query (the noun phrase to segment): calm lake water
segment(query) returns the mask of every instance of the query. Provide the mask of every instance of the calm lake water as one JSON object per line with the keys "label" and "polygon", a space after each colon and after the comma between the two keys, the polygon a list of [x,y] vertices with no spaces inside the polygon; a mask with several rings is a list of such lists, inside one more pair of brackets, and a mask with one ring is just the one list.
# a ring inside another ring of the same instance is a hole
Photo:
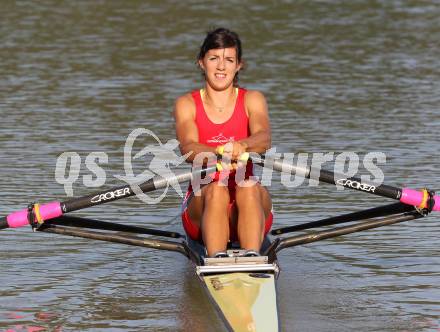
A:
{"label": "calm lake water", "polygon": [[[263,91],[269,103],[274,145],[282,152],[357,152],[363,155],[374,150],[386,153],[387,163],[381,166],[387,184],[439,190],[440,92],[440,3],[436,1],[335,1],[329,2],[281,1],[275,6],[259,0],[245,6],[239,0],[209,5],[199,2],[143,1],[3,2],[0,12],[0,140],[1,216],[25,207],[30,201],[66,200],[65,188],[54,179],[57,156],[71,150],[81,156],[81,176],[72,187],[75,197],[97,190],[84,186],[82,175],[90,175],[84,160],[90,152],[105,152],[109,163],[101,165],[106,173],[106,187],[122,183],[113,176],[124,173],[123,154],[126,137],[137,127],[150,129],[164,142],[174,138],[172,110],[174,98],[203,84],[194,59],[206,30],[222,24],[241,33],[247,67],[241,76],[241,86]],[[21,331],[39,327],[49,331],[222,331],[224,327],[201,290],[187,261],[177,254],[32,232],[27,228],[0,232],[0,330]],[[427,218],[286,250],[279,255],[282,271],[278,283],[280,316],[283,331],[436,331],[440,330],[440,260],[439,256],[440,217],[436,213]],[[295,224],[381,204],[388,200],[329,186],[285,188],[276,175],[270,188],[276,212],[276,226]],[[172,190],[159,205],[147,205],[134,198],[81,211],[78,215],[181,231],[179,216],[180,197]],[[145,166],[141,160],[135,165],[138,170]]]}

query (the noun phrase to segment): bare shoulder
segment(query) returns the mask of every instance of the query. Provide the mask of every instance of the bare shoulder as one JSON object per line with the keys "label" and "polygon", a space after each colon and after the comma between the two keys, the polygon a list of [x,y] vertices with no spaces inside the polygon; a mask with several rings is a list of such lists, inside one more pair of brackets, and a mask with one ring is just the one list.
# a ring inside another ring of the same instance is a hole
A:
{"label": "bare shoulder", "polygon": [[175,108],[178,109],[178,108],[194,107],[195,105],[194,101],[192,97],[191,93],[187,93],[177,98],[175,102]]}
{"label": "bare shoulder", "polygon": [[193,99],[191,93],[187,93],[187,94],[181,96],[176,99],[174,109],[174,115],[176,118],[179,117],[186,117],[191,116],[193,119],[195,116],[195,104]]}
{"label": "bare shoulder", "polygon": [[246,98],[249,99],[254,99],[265,100],[265,97],[263,93],[257,90],[247,90],[246,94]]}
{"label": "bare shoulder", "polygon": [[267,112],[267,106],[266,99],[263,93],[257,90],[248,90],[245,96],[245,105],[246,103],[247,112],[250,113],[254,111],[262,111]]}

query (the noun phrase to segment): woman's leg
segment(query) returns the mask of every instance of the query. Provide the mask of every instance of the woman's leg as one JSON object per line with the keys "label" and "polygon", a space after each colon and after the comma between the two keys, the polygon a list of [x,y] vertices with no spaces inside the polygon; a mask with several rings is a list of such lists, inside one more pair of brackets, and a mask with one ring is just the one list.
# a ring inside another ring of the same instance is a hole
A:
{"label": "woman's leg", "polygon": [[203,241],[205,245],[209,256],[213,256],[217,252],[226,250],[227,245],[229,238],[229,215],[228,211],[229,203],[229,192],[227,187],[222,185],[217,182],[214,182],[201,188],[201,195],[192,198],[188,206],[188,213],[191,221],[201,229]]}
{"label": "woman's leg", "polygon": [[262,243],[264,238],[265,222],[271,212],[272,205],[270,196],[266,188],[265,188],[258,183],[248,186],[236,186],[236,203],[238,216],[237,227],[238,237],[242,248],[259,252]]}

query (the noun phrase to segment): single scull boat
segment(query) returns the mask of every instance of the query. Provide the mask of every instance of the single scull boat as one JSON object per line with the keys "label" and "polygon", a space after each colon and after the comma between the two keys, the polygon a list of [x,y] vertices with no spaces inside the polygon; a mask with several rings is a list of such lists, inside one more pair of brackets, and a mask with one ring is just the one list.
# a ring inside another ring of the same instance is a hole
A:
{"label": "single scull boat", "polygon": [[[271,231],[272,239],[265,238],[261,251],[261,256],[253,257],[245,257],[237,244],[233,243],[227,252],[229,257],[219,258],[209,258],[205,256],[205,249],[202,244],[188,239],[180,233],[77,217],[65,214],[69,212],[131,196],[135,194],[129,185],[119,187],[63,202],[54,202],[42,205],[32,204],[26,209],[12,213],[0,220],[0,229],[18,227],[30,224],[34,230],[52,233],[178,252],[193,262],[195,273],[228,329],[234,331],[279,331],[280,327],[276,295],[276,282],[279,272],[277,252],[286,248],[423,217],[432,211],[440,211],[440,197],[428,190],[419,191],[366,183],[357,178],[348,178],[326,171],[317,171],[310,168],[299,168],[279,160],[271,160],[269,164],[273,169],[285,172],[300,174],[309,179],[314,172],[317,179],[323,182],[335,184],[360,191],[396,199],[400,202],[370,209],[277,229]],[[213,167],[179,175],[170,179],[154,178],[140,185],[141,190],[145,192],[163,188],[171,183],[188,181],[196,176],[217,170]],[[296,232],[318,227],[335,225],[349,222],[351,225],[285,237],[280,236],[290,232]],[[264,158],[254,157],[252,162],[262,165],[266,164]],[[140,235],[152,235],[156,238],[149,238]],[[165,240],[157,237],[166,237],[174,240]]]}

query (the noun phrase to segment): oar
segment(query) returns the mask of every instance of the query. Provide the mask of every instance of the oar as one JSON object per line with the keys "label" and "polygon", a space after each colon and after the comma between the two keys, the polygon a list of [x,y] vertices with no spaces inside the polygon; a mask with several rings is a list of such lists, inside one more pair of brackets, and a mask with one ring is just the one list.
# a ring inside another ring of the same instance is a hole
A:
{"label": "oar", "polygon": [[[0,229],[21,227],[29,224],[35,221],[41,223],[44,221],[59,217],[66,213],[79,210],[86,208],[133,196],[135,193],[130,185],[125,185],[77,198],[75,198],[61,202],[52,202],[44,204],[35,204],[26,209],[11,213],[7,216],[0,219]],[[184,173],[167,178],[157,176],[139,185],[140,190],[145,193],[163,188],[172,183],[181,183],[189,181],[197,176],[200,177],[213,172],[217,171],[217,165],[202,169],[198,169],[192,172]]]}
{"label": "oar", "polygon": [[364,181],[356,177],[346,177],[345,175],[325,170],[314,168],[309,166],[301,167],[279,160],[267,159],[263,156],[258,156],[251,154],[250,158],[255,163],[265,167],[271,167],[275,170],[282,172],[299,175],[309,179],[312,178],[328,184],[341,185],[343,187],[397,200],[405,204],[434,211],[440,211],[440,196],[436,195],[426,189],[421,191],[408,188],[399,188],[383,184],[379,185]]}
{"label": "oar", "polygon": [[[43,204],[32,204],[26,209],[14,212],[5,217],[0,218],[0,229],[21,227],[36,222],[40,224],[47,220],[59,217],[67,213],[102,204],[125,198],[130,197],[136,194],[130,185],[124,185],[107,190],[61,202],[54,202]],[[164,188],[173,183],[181,183],[189,181],[196,177],[201,177],[217,171],[217,169],[221,170],[221,163],[215,165],[197,169],[192,172],[183,173],[167,178],[157,176],[138,185],[140,190],[145,193]],[[242,161],[247,161],[249,157],[249,153],[243,153],[238,160]],[[217,156],[217,161],[223,157]]]}

